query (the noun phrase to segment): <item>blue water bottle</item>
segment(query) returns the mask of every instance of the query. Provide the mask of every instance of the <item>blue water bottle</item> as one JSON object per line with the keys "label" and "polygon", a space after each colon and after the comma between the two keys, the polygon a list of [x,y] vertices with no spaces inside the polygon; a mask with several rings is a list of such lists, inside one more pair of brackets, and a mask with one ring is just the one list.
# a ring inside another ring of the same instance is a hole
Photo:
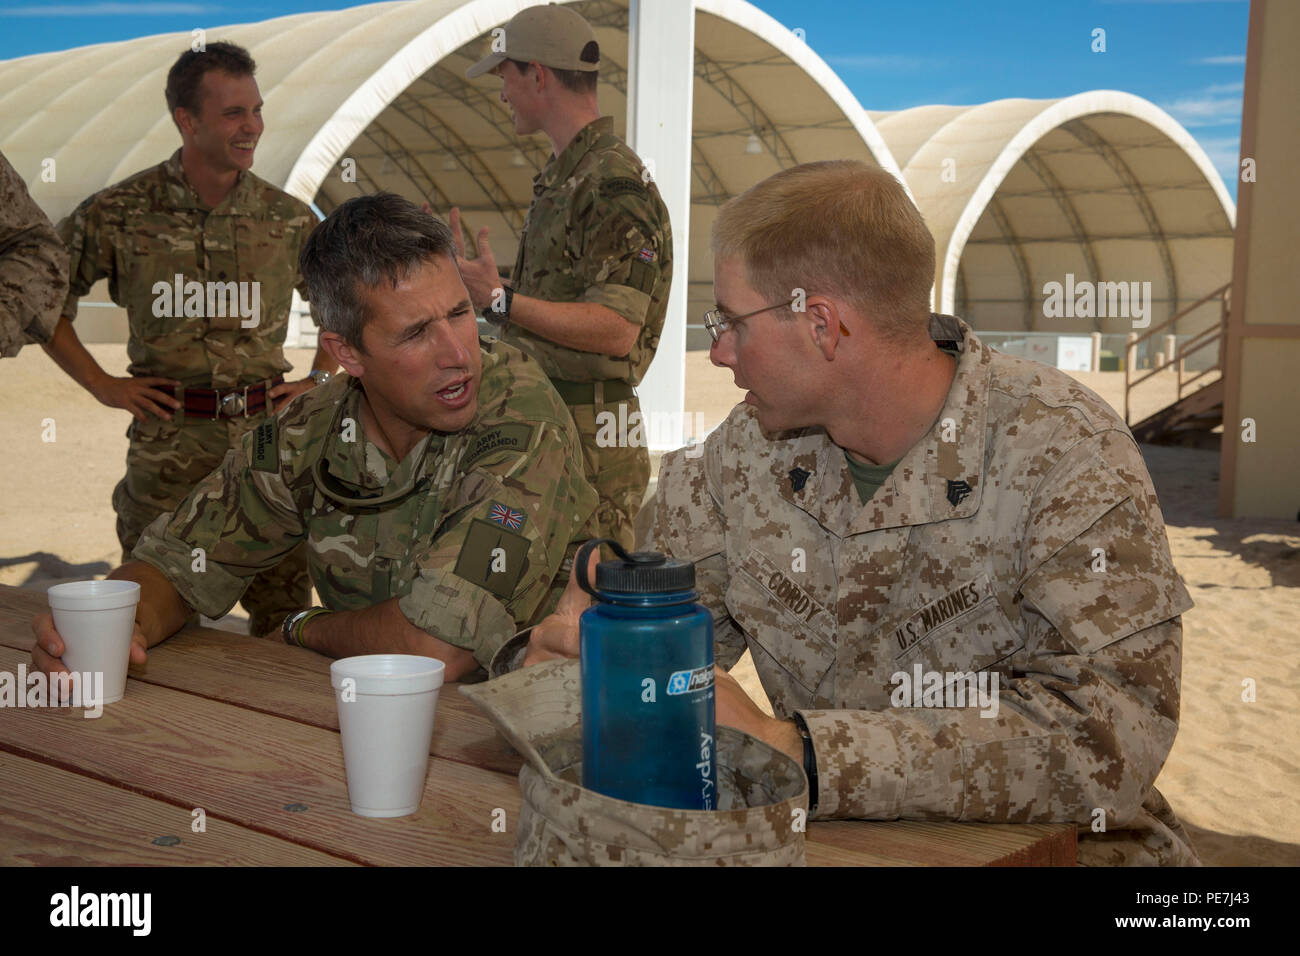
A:
{"label": "blue water bottle", "polygon": [[[583,755],[583,787],[621,800],[680,809],[707,810],[717,809],[713,632],[711,614],[696,602],[694,563],[651,552],[628,553],[615,541],[600,539],[585,542],[575,557],[579,585],[598,600],[580,617]],[[607,543],[621,560],[599,562],[594,589],[586,575],[592,550]]]}

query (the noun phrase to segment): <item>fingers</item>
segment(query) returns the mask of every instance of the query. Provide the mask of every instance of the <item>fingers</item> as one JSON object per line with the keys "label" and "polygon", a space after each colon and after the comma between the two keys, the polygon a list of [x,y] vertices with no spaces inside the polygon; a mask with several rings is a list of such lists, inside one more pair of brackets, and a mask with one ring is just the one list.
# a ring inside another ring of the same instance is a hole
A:
{"label": "fingers", "polygon": [[62,639],[54,626],[52,613],[47,612],[36,616],[32,622],[32,629],[37,641],[37,646],[42,648],[56,658],[61,657],[65,649]]}
{"label": "fingers", "polygon": [[129,662],[132,664],[144,664],[147,659],[147,641],[137,623],[133,630],[129,655]]}
{"label": "fingers", "polygon": [[61,659],[65,646],[60,636],[54,628],[52,614],[46,613],[36,617],[33,621],[32,627],[37,640],[32,649],[32,659],[36,667],[47,674],[68,672]]}
{"label": "fingers", "polygon": [[[171,420],[175,411],[169,409],[165,410],[149,398],[140,395],[136,399],[136,406],[144,412],[151,412],[157,417],[164,420]],[[142,414],[139,416],[143,421],[147,416]]]}
{"label": "fingers", "polygon": [[477,244],[479,257],[494,260],[490,247],[488,238],[489,230],[485,225],[479,232],[476,240]]}
{"label": "fingers", "polygon": [[[180,384],[177,380],[158,377],[139,377],[130,380],[133,385],[143,386],[142,394],[147,394],[150,399],[168,406],[173,409],[179,409],[182,403],[173,395],[170,389]],[[157,386],[167,386],[162,388]]]}
{"label": "fingers", "polygon": [[452,207],[449,214],[448,221],[457,255],[461,259],[466,259],[466,251],[462,233],[460,215],[458,207]]}
{"label": "fingers", "polygon": [[[589,606],[591,601],[590,595],[583,590],[578,580],[578,565],[575,559],[570,575],[569,581],[555,609],[555,614],[562,614],[572,616],[579,614]],[[587,581],[594,585],[596,569],[600,559],[599,548],[594,548],[589,558],[587,572]]]}

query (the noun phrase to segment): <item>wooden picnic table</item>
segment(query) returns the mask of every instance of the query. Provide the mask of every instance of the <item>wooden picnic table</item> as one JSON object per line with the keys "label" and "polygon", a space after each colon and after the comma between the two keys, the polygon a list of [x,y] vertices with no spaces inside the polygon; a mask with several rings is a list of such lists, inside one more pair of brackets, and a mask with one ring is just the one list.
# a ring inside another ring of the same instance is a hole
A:
{"label": "wooden picnic table", "polygon": [[[440,694],[423,801],[415,815],[373,820],[350,812],[329,659],[304,649],[211,628],[191,627],[150,650],[147,665],[131,668],[125,697],[91,720],[76,708],[0,707],[0,865],[428,865],[433,864],[510,865],[521,797],[516,776],[521,760],[470,702],[448,684]],[[1074,825],[1001,825],[904,822],[812,821],[806,830],[809,865],[1073,865],[1077,856]],[[0,671],[17,675],[20,663],[31,669],[32,617],[48,608],[44,592],[0,586]],[[497,809],[505,811],[506,830],[492,828]],[[204,829],[194,830],[201,809]]]}

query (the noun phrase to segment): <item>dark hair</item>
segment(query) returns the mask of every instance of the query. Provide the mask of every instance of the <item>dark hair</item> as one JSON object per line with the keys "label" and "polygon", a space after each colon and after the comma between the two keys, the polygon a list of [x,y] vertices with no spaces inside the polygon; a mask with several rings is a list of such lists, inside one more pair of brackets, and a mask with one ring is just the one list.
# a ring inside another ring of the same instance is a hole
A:
{"label": "dark hair", "polygon": [[[598,79],[598,71],[564,70],[547,67],[555,76],[560,85],[571,92],[584,94],[596,92]],[[512,63],[521,74],[526,73],[530,63],[509,58],[508,62]],[[584,59],[588,52],[584,49]],[[589,46],[595,45],[593,41]]]}
{"label": "dark hair", "polygon": [[235,76],[253,76],[256,70],[256,64],[246,49],[230,42],[220,41],[206,45],[203,51],[188,50],[181,54],[168,73],[165,95],[169,114],[175,123],[175,108],[182,107],[195,115],[199,110],[198,92],[204,73],[213,70],[219,70]]}
{"label": "dark hair", "polygon": [[347,343],[363,352],[362,331],[366,321],[360,287],[374,289],[386,280],[395,288],[416,266],[442,254],[454,258],[455,250],[451,229],[439,219],[395,193],[385,192],[350,199],[333,210],[311,233],[300,254],[299,266],[308,291],[308,297],[321,327],[342,337]]}

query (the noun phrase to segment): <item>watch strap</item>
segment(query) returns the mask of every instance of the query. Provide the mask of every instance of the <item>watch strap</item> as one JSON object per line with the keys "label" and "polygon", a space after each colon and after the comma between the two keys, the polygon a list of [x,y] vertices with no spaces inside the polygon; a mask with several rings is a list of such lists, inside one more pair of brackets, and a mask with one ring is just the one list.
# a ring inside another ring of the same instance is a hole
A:
{"label": "watch strap", "polygon": [[792,716],[803,741],[803,767],[809,783],[809,817],[813,816],[817,809],[819,794],[819,785],[816,761],[816,756],[810,732],[802,715],[797,712]]}

